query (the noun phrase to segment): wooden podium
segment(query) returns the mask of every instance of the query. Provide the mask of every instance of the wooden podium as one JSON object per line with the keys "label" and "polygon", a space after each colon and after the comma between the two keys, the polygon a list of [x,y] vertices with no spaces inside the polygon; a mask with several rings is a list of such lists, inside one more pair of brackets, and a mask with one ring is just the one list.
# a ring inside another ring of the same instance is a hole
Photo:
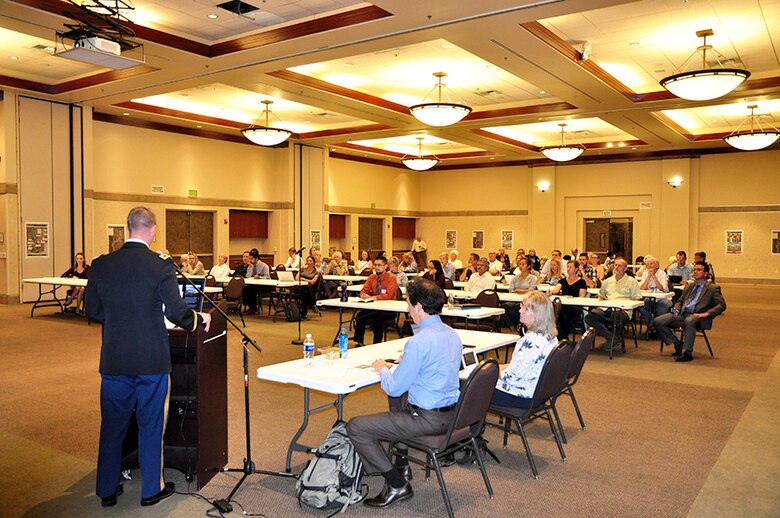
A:
{"label": "wooden podium", "polygon": [[[227,393],[226,320],[213,310],[210,332],[206,333],[201,326],[193,334],[182,330],[170,330],[169,338],[172,366],[168,422],[164,438],[164,467],[177,469],[185,474],[188,480],[195,479],[199,490],[227,464]],[[124,442],[123,469],[137,468],[137,425],[133,417]]]}

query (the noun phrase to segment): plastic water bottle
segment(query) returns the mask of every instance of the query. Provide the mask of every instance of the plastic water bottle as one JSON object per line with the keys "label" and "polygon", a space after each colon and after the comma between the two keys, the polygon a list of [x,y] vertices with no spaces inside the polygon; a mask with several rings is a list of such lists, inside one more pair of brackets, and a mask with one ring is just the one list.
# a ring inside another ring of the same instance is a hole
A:
{"label": "plastic water bottle", "polygon": [[305,361],[305,365],[310,366],[312,363],[312,359],[314,355],[315,346],[314,341],[311,334],[306,334],[306,337],[303,343],[303,356]]}
{"label": "plastic water bottle", "polygon": [[339,348],[339,358],[343,359],[347,358],[348,354],[348,336],[345,328],[341,328],[338,338]]}
{"label": "plastic water bottle", "polygon": [[340,298],[341,302],[347,302],[348,300],[348,295],[347,288],[346,284],[342,284],[341,287],[341,294]]}

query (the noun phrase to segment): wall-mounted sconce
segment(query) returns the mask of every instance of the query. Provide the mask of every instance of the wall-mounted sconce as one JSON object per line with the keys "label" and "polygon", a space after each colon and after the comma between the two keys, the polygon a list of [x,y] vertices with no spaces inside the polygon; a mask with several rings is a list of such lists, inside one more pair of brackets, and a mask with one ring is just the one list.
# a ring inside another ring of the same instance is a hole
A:
{"label": "wall-mounted sconce", "polygon": [[676,188],[683,184],[683,180],[681,177],[677,176],[667,180],[667,182],[671,187]]}
{"label": "wall-mounted sconce", "polygon": [[550,182],[546,181],[541,181],[536,184],[539,191],[544,192],[550,188]]}

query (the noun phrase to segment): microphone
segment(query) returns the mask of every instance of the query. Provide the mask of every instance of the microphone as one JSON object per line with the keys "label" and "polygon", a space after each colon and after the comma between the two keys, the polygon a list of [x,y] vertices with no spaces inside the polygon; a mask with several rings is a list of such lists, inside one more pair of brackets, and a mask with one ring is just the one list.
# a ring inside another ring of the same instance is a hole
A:
{"label": "microphone", "polygon": [[302,247],[295,252],[297,254],[301,254],[307,247],[304,246]]}

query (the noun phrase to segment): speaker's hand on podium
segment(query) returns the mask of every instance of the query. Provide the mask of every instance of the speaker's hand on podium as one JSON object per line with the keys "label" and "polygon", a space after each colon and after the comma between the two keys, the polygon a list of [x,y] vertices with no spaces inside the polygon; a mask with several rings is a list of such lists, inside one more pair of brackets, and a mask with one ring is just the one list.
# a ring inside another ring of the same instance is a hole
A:
{"label": "speaker's hand on podium", "polygon": [[205,331],[207,332],[209,331],[212,318],[211,314],[206,312],[202,312],[198,314],[202,317]]}

